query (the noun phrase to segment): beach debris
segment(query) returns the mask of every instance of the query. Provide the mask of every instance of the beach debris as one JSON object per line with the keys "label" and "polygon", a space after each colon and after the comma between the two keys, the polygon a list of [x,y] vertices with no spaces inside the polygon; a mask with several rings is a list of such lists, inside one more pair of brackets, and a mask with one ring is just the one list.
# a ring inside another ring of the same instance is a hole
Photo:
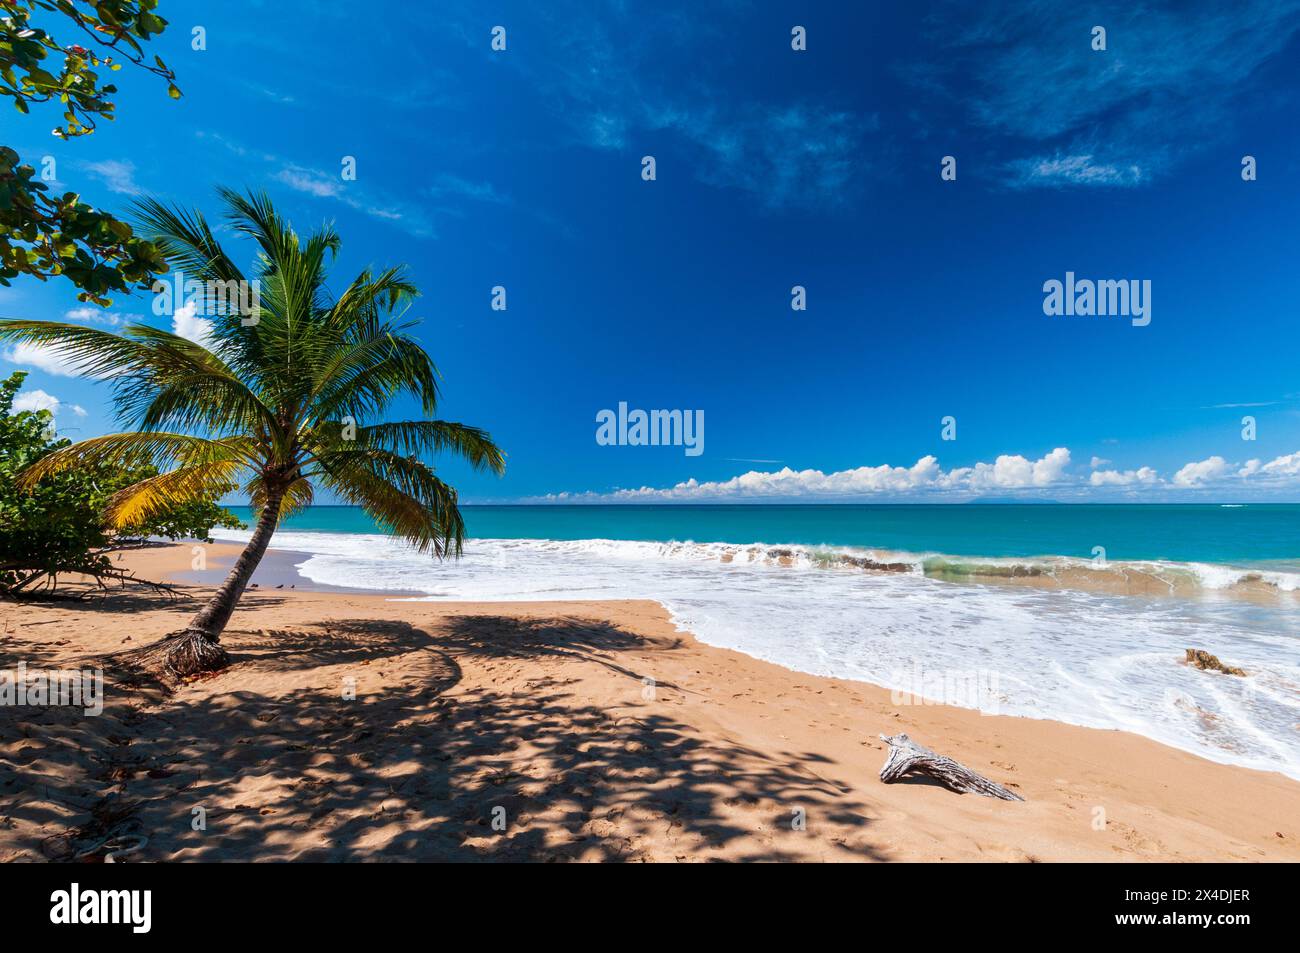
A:
{"label": "beach debris", "polygon": [[889,746],[889,755],[880,772],[881,780],[886,783],[898,783],[905,775],[918,774],[933,778],[951,790],[961,793],[972,793],[1004,800],[1023,801],[1023,797],[976,773],[957,762],[914,741],[906,734],[891,736],[881,734],[879,738]]}
{"label": "beach debris", "polygon": [[1246,676],[1248,672],[1238,667],[1228,666],[1221,662],[1215,655],[1201,649],[1185,648],[1186,658],[1186,663],[1200,670],[1209,670],[1218,671],[1229,675]]}
{"label": "beach debris", "polygon": [[914,567],[908,563],[896,562],[892,563],[882,562],[864,557],[855,557],[847,554],[843,554],[838,557],[841,562],[866,570],[896,573],[910,573]]}

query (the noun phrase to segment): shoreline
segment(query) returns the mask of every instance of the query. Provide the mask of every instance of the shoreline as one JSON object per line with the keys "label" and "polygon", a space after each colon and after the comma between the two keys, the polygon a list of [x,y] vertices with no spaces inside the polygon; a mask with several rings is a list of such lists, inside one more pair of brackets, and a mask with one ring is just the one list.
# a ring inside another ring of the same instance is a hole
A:
{"label": "shoreline", "polygon": [[[1300,778],[1300,734],[1290,733],[1296,721],[1294,639],[1289,639],[1296,593],[1209,590],[1176,593],[1115,562],[1112,571],[1079,570],[1083,584],[1053,576],[937,576],[878,568],[889,553],[827,562],[806,550],[756,545],[737,547],[684,542],[648,543],[608,540],[470,540],[463,565],[434,570],[386,537],[304,531],[279,538],[311,561],[311,575],[323,584],[371,586],[375,595],[433,601],[477,601],[651,599],[668,608],[672,620],[706,644],[731,649],[807,674],[851,679],[982,711],[1060,721],[1081,727],[1124,730],[1213,760]],[[1208,653],[1253,675],[1218,683],[1186,665],[1188,649]],[[862,598],[870,605],[866,612],[838,612],[836,606]],[[1120,588],[1090,585],[1094,576],[1124,583]]]}
{"label": "shoreline", "polygon": [[[297,566],[312,557],[311,553],[297,550],[268,548],[250,581],[250,590],[284,590],[374,596],[378,597],[405,598],[427,595],[413,590],[379,590],[371,588],[341,586],[316,582],[297,572]],[[223,581],[232,563],[231,556],[241,550],[242,544],[219,541],[203,546],[205,553],[212,553],[216,558],[204,569],[174,570],[166,572],[164,580],[190,586],[214,588]],[[196,544],[185,542],[172,545],[188,547]]]}
{"label": "shoreline", "polygon": [[[466,603],[395,601],[394,595],[310,590],[297,582],[249,590],[223,639],[234,659],[227,671],[182,686],[169,698],[124,683],[108,666],[105,716],[79,720],[65,710],[0,710],[0,809],[13,823],[0,831],[0,859],[39,859],[93,825],[95,803],[111,794],[135,805],[129,819],[148,840],[147,859],[962,860],[1300,860],[1300,784],[1279,774],[1219,764],[1134,734],[937,705],[899,705],[878,685],[795,672],[735,651],[704,645],[672,625],[662,605],[639,601]],[[177,628],[194,606],[121,594],[97,606],[39,603],[6,609],[5,667],[22,657],[52,668],[142,644]],[[886,785],[877,778],[886,750],[878,735],[904,733],[1023,795],[1024,804],[956,794],[923,780]],[[123,560],[145,578],[179,578],[191,570],[189,546],[128,552]],[[209,548],[208,573],[217,573],[236,545]],[[213,820],[205,834],[188,826],[194,806],[205,806]],[[98,778],[68,744],[89,750],[105,778]],[[269,580],[295,559],[281,549],[271,562]],[[356,700],[342,701],[338,685],[355,678]],[[509,820],[505,832],[490,827],[497,806]]]}
{"label": "shoreline", "polygon": [[[706,552],[723,564],[755,561],[788,568],[811,564],[847,571],[910,575],[957,585],[974,585],[1062,591],[1159,600],[1221,600],[1288,609],[1300,606],[1300,566],[1274,560],[1224,562],[1184,561],[1161,559],[1118,559],[1098,561],[1082,557],[1044,554],[1025,556],[970,555],[861,546],[758,542],[736,543],[719,541],[591,538],[554,538],[529,536],[505,539],[490,537],[466,541],[490,543],[576,544],[589,543],[676,547]],[[315,536],[351,536],[356,534],[331,529],[288,529],[283,532]],[[246,538],[220,536],[216,544],[243,544]],[[282,550],[308,558],[318,554],[289,547]],[[392,591],[368,589],[376,593]]]}

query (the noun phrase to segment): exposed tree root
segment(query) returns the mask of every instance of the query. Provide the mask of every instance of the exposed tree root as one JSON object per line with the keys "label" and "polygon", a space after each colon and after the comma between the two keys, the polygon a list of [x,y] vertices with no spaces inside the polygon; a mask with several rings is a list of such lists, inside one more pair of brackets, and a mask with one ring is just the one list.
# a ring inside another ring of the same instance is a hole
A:
{"label": "exposed tree root", "polygon": [[221,670],[229,664],[229,656],[216,640],[197,630],[187,629],[167,636],[159,641],[127,654],[127,659],[148,671],[158,672],[179,680],[196,675]]}

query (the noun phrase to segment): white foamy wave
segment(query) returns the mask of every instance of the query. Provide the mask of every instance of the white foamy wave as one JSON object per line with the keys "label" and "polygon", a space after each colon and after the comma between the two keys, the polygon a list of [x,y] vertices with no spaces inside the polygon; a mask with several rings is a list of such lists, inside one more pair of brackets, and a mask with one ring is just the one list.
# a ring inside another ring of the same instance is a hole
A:
{"label": "white foamy wave", "polygon": [[[1242,600],[1141,598],[1075,588],[960,584],[928,576],[934,558],[863,550],[806,547],[587,540],[470,540],[460,561],[439,562],[385,536],[283,532],[274,539],[275,548],[308,553],[297,568],[305,577],[322,584],[425,593],[428,599],[490,601],[614,599],[650,599],[665,604],[675,622],[701,640],[811,674],[857,679],[933,698],[928,686],[979,685],[981,692],[939,699],[1005,714],[1050,718],[1085,726],[1128,730],[1216,760],[1300,776],[1300,683],[1294,606],[1250,603]],[[1203,648],[1250,672],[1246,679],[1201,671],[1182,665],[1185,648]],[[1148,570],[1199,578],[1209,587],[1228,579],[1212,567],[1148,564]],[[902,567],[866,570],[854,561]],[[223,539],[247,539],[248,533],[222,532]],[[1072,560],[1071,572],[1092,565]]]}

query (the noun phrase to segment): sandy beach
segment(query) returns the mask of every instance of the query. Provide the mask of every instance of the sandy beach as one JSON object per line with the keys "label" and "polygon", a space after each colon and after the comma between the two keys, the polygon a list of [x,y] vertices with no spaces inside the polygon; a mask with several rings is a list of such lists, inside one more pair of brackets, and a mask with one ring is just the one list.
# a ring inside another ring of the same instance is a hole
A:
{"label": "sandy beach", "polygon": [[[0,861],[99,860],[116,849],[124,860],[963,861],[1300,861],[1300,784],[1277,774],[1220,765],[1131,734],[927,705],[895,705],[888,691],[868,684],[805,675],[695,641],[654,602],[457,603],[417,601],[307,587],[282,553],[268,557],[222,639],[234,663],[223,673],[174,687],[142,680],[112,657],[182,627],[211,580],[190,574],[188,545],[132,551],[123,560],[145,578],[177,580],[185,599],[130,592],[88,601],[0,605],[0,667],[104,668],[104,712],[96,718],[68,708],[0,708]],[[885,785],[877,777],[887,749],[877,736],[903,732],[1023,795],[1023,804],[958,794],[926,781]],[[208,575],[217,579],[237,547],[208,546]]]}

